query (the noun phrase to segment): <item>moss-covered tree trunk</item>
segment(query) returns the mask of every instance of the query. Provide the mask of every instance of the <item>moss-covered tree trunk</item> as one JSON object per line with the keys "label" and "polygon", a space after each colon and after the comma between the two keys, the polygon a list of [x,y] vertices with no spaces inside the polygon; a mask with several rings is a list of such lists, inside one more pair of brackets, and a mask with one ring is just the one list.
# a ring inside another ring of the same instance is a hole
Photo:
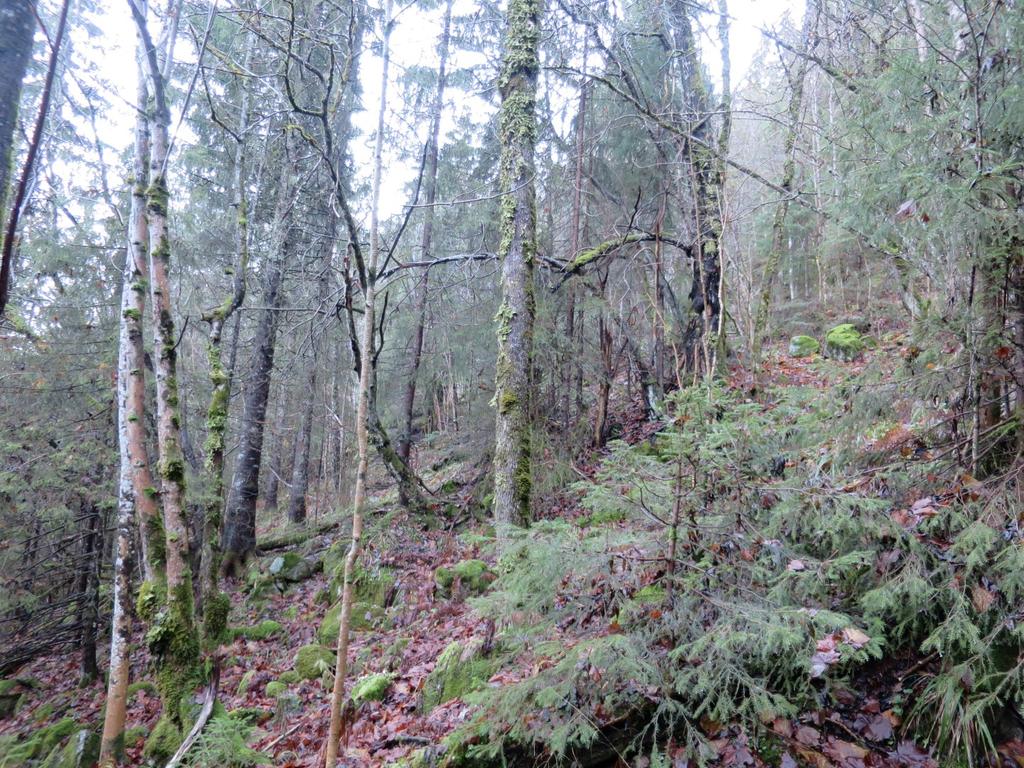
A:
{"label": "moss-covered tree trunk", "polygon": [[256,346],[251,359],[244,396],[239,441],[225,514],[223,541],[223,571],[230,574],[238,574],[255,550],[256,505],[263,451],[264,428],[270,390],[278,323],[277,310],[283,298],[282,287],[284,270],[296,246],[296,236],[293,225],[293,212],[298,178],[292,137],[288,137],[282,162],[270,259],[265,272],[261,311],[255,332]]}
{"label": "moss-covered tree trunk", "polygon": [[178,392],[176,376],[176,337],[169,275],[171,252],[168,222],[169,198],[167,179],[170,116],[159,55],[149,34],[144,10],[131,1],[152,97],[148,112],[150,136],[149,183],[146,193],[151,310],[154,326],[157,446],[159,465],[159,497],[164,530],[165,558],[163,582],[145,582],[139,596],[140,613],[150,626],[146,635],[162,702],[161,718],[147,742],[147,753],[159,762],[173,753],[187,730],[187,708],[181,705],[200,678],[199,641],[195,618],[192,577],[189,561],[189,533],[184,511],[185,467],[180,441]]}
{"label": "moss-covered tree trunk", "polygon": [[[220,544],[224,498],[224,440],[229,414],[232,373],[224,364],[222,344],[223,330],[228,320],[244,303],[247,286],[246,280],[249,260],[246,143],[249,118],[249,89],[244,84],[241,89],[233,174],[236,216],[235,227],[235,244],[236,260],[231,294],[219,306],[207,311],[203,317],[210,327],[207,350],[211,394],[207,414],[207,435],[205,449],[205,491],[202,545],[200,564],[200,614],[202,618],[204,639],[210,645],[224,638],[229,601],[218,585],[221,554]],[[248,71],[254,38],[248,32],[244,68]]]}
{"label": "moss-covered tree trunk", "polygon": [[536,229],[534,152],[536,137],[536,98],[542,6],[540,0],[509,0],[504,55],[498,84],[502,99],[499,130],[501,146],[500,173],[500,245],[502,301],[496,316],[498,345],[495,388],[496,422],[494,469],[494,520],[499,527],[527,524],[530,514],[531,482],[530,429],[530,375],[534,319],[534,259],[536,251]]}

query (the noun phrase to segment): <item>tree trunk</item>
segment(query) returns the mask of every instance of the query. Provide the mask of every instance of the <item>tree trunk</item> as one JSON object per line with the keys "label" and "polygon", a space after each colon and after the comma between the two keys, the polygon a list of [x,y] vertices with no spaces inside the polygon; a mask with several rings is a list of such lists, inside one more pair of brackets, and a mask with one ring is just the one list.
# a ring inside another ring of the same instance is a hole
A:
{"label": "tree trunk", "polygon": [[[309,488],[310,460],[314,413],[317,400],[316,393],[322,340],[314,327],[311,331],[311,357],[307,374],[306,393],[299,429],[296,435],[288,513],[288,520],[293,523],[303,523],[307,516],[306,498]],[[322,259],[315,260],[320,270],[317,282],[316,306],[320,308],[328,306],[334,237],[335,217],[328,211],[327,233],[322,240]]]}
{"label": "tree trunk", "polygon": [[[762,276],[760,297],[754,323],[752,346],[752,361],[755,368],[759,365],[764,338],[767,331],[773,286],[782,255],[785,223],[795,178],[796,162],[796,141],[799,133],[804,86],[809,59],[798,55],[795,63],[795,71],[790,81],[791,95],[788,110],[789,121],[783,152],[785,157],[780,185],[783,195],[774,212],[770,248]],[[811,48],[811,32],[814,22],[810,3],[806,9],[802,39],[805,52],[809,53]]]}
{"label": "tree trunk", "polygon": [[88,513],[88,529],[83,541],[79,575],[79,588],[80,602],[78,614],[80,629],[79,643],[80,659],[80,673],[79,686],[83,686],[90,684],[99,677],[96,652],[99,588],[98,574],[102,549],[102,536],[101,513],[96,505],[90,503]]}
{"label": "tree trunk", "polygon": [[[145,445],[145,373],[142,320],[145,307],[148,242],[148,232],[145,211],[145,190],[148,185],[149,130],[146,116],[140,109],[136,119],[132,189],[125,263],[123,275],[117,376],[118,428],[120,459],[117,536],[114,558],[111,646],[105,716],[101,741],[100,764],[103,768],[115,765],[123,750],[123,738],[130,671],[130,648],[132,591],[131,584],[132,556],[135,526],[139,526],[144,579],[153,584],[163,571],[163,532]],[[146,79],[139,73],[138,102],[143,105],[149,100]]]}
{"label": "tree trunk", "polygon": [[[244,303],[247,288],[246,279],[249,261],[246,144],[249,119],[249,89],[243,85],[241,95],[234,161],[235,229],[235,243],[236,259],[232,292],[219,306],[203,314],[210,327],[207,354],[212,389],[207,414],[207,434],[205,450],[205,495],[200,573],[201,596],[200,611],[203,622],[204,639],[210,644],[218,643],[225,635],[229,598],[219,588],[221,557],[220,541],[224,500],[224,439],[227,428],[230,405],[231,373],[223,364],[222,335],[227,321]],[[247,34],[244,69],[248,70],[254,38]]]}
{"label": "tree trunk", "polygon": [[383,19],[381,93],[377,124],[371,196],[370,255],[366,266],[368,278],[364,288],[364,305],[356,427],[359,458],[353,502],[352,538],[344,564],[342,597],[337,644],[336,670],[331,701],[331,714],[325,761],[326,768],[336,768],[342,732],[341,716],[348,665],[348,655],[353,594],[353,579],[361,541],[369,454],[369,423],[371,386],[374,381],[371,370],[375,365],[374,353],[376,287],[375,282],[380,250],[379,227],[379,207],[382,167],[382,153],[390,58],[390,39],[393,23],[391,16],[393,0],[386,0]]}
{"label": "tree trunk", "polygon": [[[420,261],[429,261],[432,257],[432,240],[437,184],[440,122],[442,114],[444,93],[447,80],[447,64],[450,40],[451,13],[453,0],[447,0],[440,46],[440,59],[437,83],[432,106],[430,127],[426,150],[424,217],[420,249]],[[404,463],[409,462],[417,378],[421,361],[427,309],[429,269],[423,268],[416,284],[414,306],[416,323],[413,334],[413,343],[402,406],[403,424],[397,447],[397,453]]]}
{"label": "tree trunk", "polygon": [[275,219],[275,238],[266,272],[262,301],[262,310],[256,332],[256,348],[252,357],[244,401],[239,440],[231,486],[225,512],[225,525],[222,545],[224,554],[222,570],[229,575],[238,575],[255,549],[256,505],[262,456],[264,429],[275,350],[275,342],[278,325],[277,312],[283,297],[281,289],[285,265],[295,247],[295,234],[292,227],[292,214],[297,182],[297,173],[292,148],[288,147],[283,161]]}
{"label": "tree trunk", "polygon": [[176,339],[169,275],[171,252],[168,226],[169,196],[167,177],[170,114],[167,103],[164,77],[146,23],[145,10],[131,3],[153,96],[150,123],[150,177],[145,199],[148,223],[150,282],[155,351],[157,439],[165,553],[165,582],[145,586],[140,596],[143,618],[152,626],[146,638],[157,667],[157,683],[164,709],[148,743],[151,758],[166,758],[163,752],[183,737],[186,727],[181,704],[201,675],[199,660],[199,639],[196,629],[191,569],[189,563],[189,532],[184,513],[185,469],[179,430],[179,406],[176,373]]}
{"label": "tree trunk", "polygon": [[530,375],[534,321],[534,259],[536,251],[536,229],[534,153],[536,136],[536,94],[539,65],[539,45],[542,8],[540,0],[509,0],[504,57],[499,81],[502,103],[499,121],[499,134],[501,143],[500,184],[501,197],[500,243],[502,302],[496,316],[498,345],[495,388],[496,422],[494,469],[494,519],[499,528],[529,522],[531,493],[530,408]]}
{"label": "tree trunk", "polygon": [[36,24],[35,19],[36,0],[9,0],[0,5],[0,232],[6,222],[7,204],[7,195],[11,182],[10,174],[13,167],[13,147],[23,81],[31,57]]}

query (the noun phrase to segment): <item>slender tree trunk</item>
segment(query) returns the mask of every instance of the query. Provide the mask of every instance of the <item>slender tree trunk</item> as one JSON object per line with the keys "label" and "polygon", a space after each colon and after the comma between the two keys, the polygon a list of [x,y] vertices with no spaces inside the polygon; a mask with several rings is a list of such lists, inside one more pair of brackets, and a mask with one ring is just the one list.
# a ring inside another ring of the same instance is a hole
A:
{"label": "slender tree trunk", "polygon": [[531,496],[530,401],[530,377],[534,318],[534,259],[536,251],[536,221],[534,175],[534,148],[536,137],[536,94],[539,65],[539,47],[542,7],[541,0],[509,0],[504,57],[499,81],[502,103],[499,121],[501,148],[500,174],[501,204],[501,243],[500,247],[502,302],[496,316],[498,344],[495,393],[496,423],[494,466],[494,519],[499,528],[525,524],[529,521]]}
{"label": "slender tree trunk", "polygon": [[[783,153],[785,157],[780,185],[783,195],[774,212],[771,241],[761,281],[761,292],[754,324],[753,343],[753,366],[759,366],[764,337],[767,331],[775,277],[778,272],[783,250],[786,219],[795,178],[796,164],[796,145],[800,127],[804,87],[809,61],[805,56],[796,56],[794,73],[790,81],[791,96],[788,108],[788,124]],[[811,48],[811,33],[815,20],[810,3],[805,14],[804,27],[802,35],[804,50],[809,53]]]}
{"label": "slender tree trunk", "polygon": [[292,214],[297,182],[297,173],[292,147],[287,147],[287,156],[283,161],[275,221],[275,240],[266,273],[262,302],[263,307],[256,332],[256,347],[251,361],[248,384],[245,393],[239,441],[230,491],[226,507],[223,546],[224,556],[223,569],[226,574],[238,575],[255,549],[256,505],[263,448],[264,428],[275,350],[276,331],[278,327],[277,310],[283,298],[281,289],[285,265],[295,247],[295,236],[292,225]]}
{"label": "slender tree trunk", "polygon": [[[311,357],[307,373],[306,394],[299,429],[296,435],[288,513],[288,520],[293,523],[303,523],[307,516],[306,497],[309,489],[310,457],[314,416],[317,400],[316,396],[322,341],[315,327],[311,332]],[[317,280],[317,290],[316,303],[318,310],[327,306],[330,289],[331,258],[334,241],[334,231],[335,217],[328,211],[329,222],[327,228],[329,235],[323,238],[322,257],[316,263],[320,270]]]}
{"label": "slender tree trunk", "polygon": [[[452,0],[447,0],[440,44],[440,59],[437,83],[432,106],[430,127],[426,150],[424,217],[420,248],[420,260],[427,261],[431,260],[434,217],[434,204],[436,199],[439,149],[438,145],[444,95],[447,79],[447,65],[450,42]],[[414,310],[416,323],[413,333],[412,347],[402,406],[403,424],[397,447],[397,453],[404,463],[409,462],[417,379],[421,361],[427,310],[429,269],[423,268],[418,278],[415,290]]]}
{"label": "slender tree trunk", "polygon": [[270,457],[264,490],[264,508],[269,511],[277,509],[279,502],[280,476],[283,470],[283,457],[286,445],[284,435],[284,430],[286,415],[287,390],[280,385],[275,408],[275,416],[271,426],[273,442],[270,451]]}
{"label": "slender tree trunk", "polygon": [[[123,276],[119,341],[117,390],[118,402],[118,432],[120,455],[117,538],[115,542],[110,667],[100,757],[101,768],[115,765],[122,752],[129,676],[132,589],[131,580],[134,528],[139,526],[144,579],[154,584],[163,572],[163,529],[146,451],[144,419],[145,401],[145,374],[142,319],[144,314],[147,276],[148,231],[145,210],[145,191],[148,185],[149,141],[148,121],[141,108],[137,113],[134,148],[134,165],[125,264]],[[148,103],[148,89],[145,78],[139,73],[138,104]]]}
{"label": "slender tree trunk", "polygon": [[84,687],[99,677],[96,652],[98,608],[98,573],[102,549],[101,511],[93,503],[88,510],[88,529],[83,541],[79,575],[79,586],[80,602],[78,616],[80,627],[79,647],[80,655],[80,674],[79,685]]}
{"label": "slender tree trunk", "polygon": [[[249,263],[246,136],[249,125],[249,88],[243,85],[240,102],[234,162],[235,251],[236,255],[232,292],[219,306],[206,312],[203,317],[210,327],[207,350],[210,380],[212,388],[207,414],[207,435],[205,449],[205,495],[200,573],[201,596],[200,611],[203,622],[204,638],[209,645],[222,641],[226,628],[229,599],[220,589],[219,582],[224,496],[224,443],[230,407],[231,371],[224,366],[222,344],[223,330],[228,320],[244,303],[247,287],[247,272]],[[247,34],[244,68],[248,70],[255,38]]]}
{"label": "slender tree trunk", "polygon": [[356,428],[359,457],[353,503],[352,540],[344,563],[342,598],[337,645],[336,670],[332,694],[330,723],[325,762],[326,768],[336,768],[342,732],[341,716],[348,665],[354,573],[361,542],[369,453],[369,421],[371,386],[373,382],[370,369],[374,367],[375,308],[376,294],[375,278],[379,257],[379,202],[381,185],[382,159],[390,58],[390,39],[393,23],[391,16],[393,0],[386,0],[383,20],[384,28],[382,55],[381,95],[378,115],[371,194],[370,248],[365,289]]}

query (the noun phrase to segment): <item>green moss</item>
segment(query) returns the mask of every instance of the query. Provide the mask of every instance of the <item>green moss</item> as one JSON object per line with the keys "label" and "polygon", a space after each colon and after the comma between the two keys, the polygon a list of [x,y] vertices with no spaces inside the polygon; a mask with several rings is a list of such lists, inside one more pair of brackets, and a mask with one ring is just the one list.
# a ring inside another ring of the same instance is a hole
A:
{"label": "green moss", "polygon": [[265,689],[265,695],[270,698],[275,698],[283,693],[287,692],[288,687],[285,683],[278,681],[271,681],[266,684]]}
{"label": "green moss", "polygon": [[219,591],[214,594],[206,596],[203,614],[203,629],[204,639],[209,647],[214,647],[227,639],[227,620],[231,605],[229,596],[225,593]]}
{"label": "green moss", "polygon": [[334,669],[336,665],[336,654],[334,650],[318,644],[311,644],[299,648],[294,659],[294,671],[301,679],[308,680],[320,678],[325,671]]}
{"label": "green moss", "polygon": [[820,351],[820,344],[815,338],[805,335],[796,335],[790,341],[788,351],[790,356],[797,357],[809,357],[816,354]]}
{"label": "green moss", "polygon": [[163,764],[175,753],[183,738],[182,729],[174,723],[175,718],[165,714],[161,716],[153,730],[147,738],[143,752],[146,757],[158,764]]}
{"label": "green moss", "polygon": [[356,681],[351,690],[350,697],[355,704],[359,704],[369,701],[378,701],[383,699],[394,678],[391,673],[375,673],[363,677]]}
{"label": "green moss", "polygon": [[825,354],[829,357],[849,362],[855,360],[862,354],[865,347],[863,338],[852,323],[845,323],[837,326],[828,332],[825,339]]}
{"label": "green moss", "polygon": [[124,733],[124,744],[129,747],[137,745],[138,742],[146,737],[150,730],[145,725],[138,725],[127,729]]}
{"label": "green moss", "polygon": [[299,683],[301,680],[300,676],[293,670],[289,670],[281,673],[278,677],[278,681],[288,685],[293,685]]}
{"label": "green moss", "polygon": [[164,602],[165,592],[163,584],[147,580],[142,582],[136,602],[136,610],[139,616],[144,622],[151,623],[155,620]]}
{"label": "green moss", "polygon": [[53,724],[35,730],[29,738],[21,738],[13,742],[0,757],[0,768],[13,768],[36,764],[31,762],[47,756],[75,731],[81,728],[72,718],[65,718]]}
{"label": "green moss", "polygon": [[40,723],[51,719],[55,710],[54,705],[50,702],[45,702],[37,707],[32,713],[32,720],[36,723]]}
{"label": "green moss", "polygon": [[280,623],[273,620],[267,619],[254,626],[233,628],[230,634],[235,638],[243,638],[249,640],[264,641],[281,632],[284,628]]}
{"label": "green moss", "polygon": [[244,674],[239,683],[236,690],[236,694],[241,697],[246,695],[257,671],[254,669],[250,669]]}
{"label": "green moss", "polygon": [[242,707],[228,711],[227,716],[234,721],[249,726],[256,726],[268,721],[272,716],[272,712],[263,708],[255,707]]}
{"label": "green moss", "polygon": [[100,741],[99,734],[87,728],[80,728],[76,733],[72,734],[68,742],[63,748],[56,746],[52,749],[45,761],[41,764],[40,768],[90,768],[95,765],[99,757]]}
{"label": "green moss", "polygon": [[482,656],[479,644],[463,644],[459,642],[452,642],[439,656],[432,671],[425,680],[423,688],[423,709],[428,712],[438,705],[462,696],[483,687],[497,668],[497,660]]}
{"label": "green moss", "polygon": [[141,321],[142,314],[141,311],[136,308],[125,308],[122,313],[122,315],[125,319],[129,319],[135,322]]}
{"label": "green moss", "polygon": [[149,695],[155,696],[158,692],[155,684],[149,681],[143,680],[129,684],[127,691],[127,695],[129,700],[141,691],[145,691]]}
{"label": "green moss", "polygon": [[[381,624],[386,617],[386,611],[378,605],[362,601],[353,601],[350,623],[350,630],[355,631],[366,631],[374,628]],[[340,627],[341,603],[339,599],[328,611],[317,630],[317,637],[321,644],[328,646],[334,645],[337,641]]]}
{"label": "green moss", "polygon": [[495,575],[483,561],[475,559],[458,562],[451,568],[441,567],[435,570],[434,578],[438,594],[443,597],[451,596],[457,580],[462,592],[475,595],[482,594],[495,579]]}

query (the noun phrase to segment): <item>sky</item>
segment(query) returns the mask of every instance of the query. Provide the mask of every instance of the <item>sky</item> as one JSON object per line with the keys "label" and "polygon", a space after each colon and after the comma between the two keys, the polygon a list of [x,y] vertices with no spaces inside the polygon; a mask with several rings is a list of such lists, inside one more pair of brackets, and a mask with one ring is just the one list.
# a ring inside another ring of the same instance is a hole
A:
{"label": "sky", "polygon": [[[95,20],[102,31],[102,38],[97,50],[90,52],[100,76],[112,85],[111,110],[104,116],[102,133],[114,156],[130,144],[134,119],[129,101],[135,93],[134,29],[126,0],[99,0],[100,14]],[[776,26],[787,11],[797,24],[803,12],[805,0],[729,0],[732,77],[734,87],[742,83],[762,42],[761,28]],[[421,12],[412,7],[401,15],[392,36],[391,99],[395,98],[394,77],[403,68],[416,65],[436,66],[436,48],[441,29],[441,12]],[[372,53],[363,58],[364,108],[354,119],[364,138],[353,147],[356,168],[368,168],[372,150],[368,141],[375,129],[380,90],[380,58]],[[382,218],[399,214],[407,202],[405,188],[417,170],[411,163],[400,160],[393,151],[385,160],[388,171],[385,175],[381,200]],[[183,34],[176,47],[176,57],[183,61],[195,61],[195,52],[190,41]],[[709,61],[718,56],[716,31],[712,27],[701,42]],[[471,12],[474,0],[455,0],[454,15]],[[190,138],[187,124],[177,128],[180,141]],[[472,109],[487,110],[486,102],[480,99]],[[77,42],[84,50],[86,37],[80,32]],[[445,133],[453,128],[450,120],[441,127]],[[172,127],[178,126],[178,112],[174,112]],[[426,125],[419,128],[421,140],[425,137]],[[711,66],[712,75],[717,77],[717,66]]]}

